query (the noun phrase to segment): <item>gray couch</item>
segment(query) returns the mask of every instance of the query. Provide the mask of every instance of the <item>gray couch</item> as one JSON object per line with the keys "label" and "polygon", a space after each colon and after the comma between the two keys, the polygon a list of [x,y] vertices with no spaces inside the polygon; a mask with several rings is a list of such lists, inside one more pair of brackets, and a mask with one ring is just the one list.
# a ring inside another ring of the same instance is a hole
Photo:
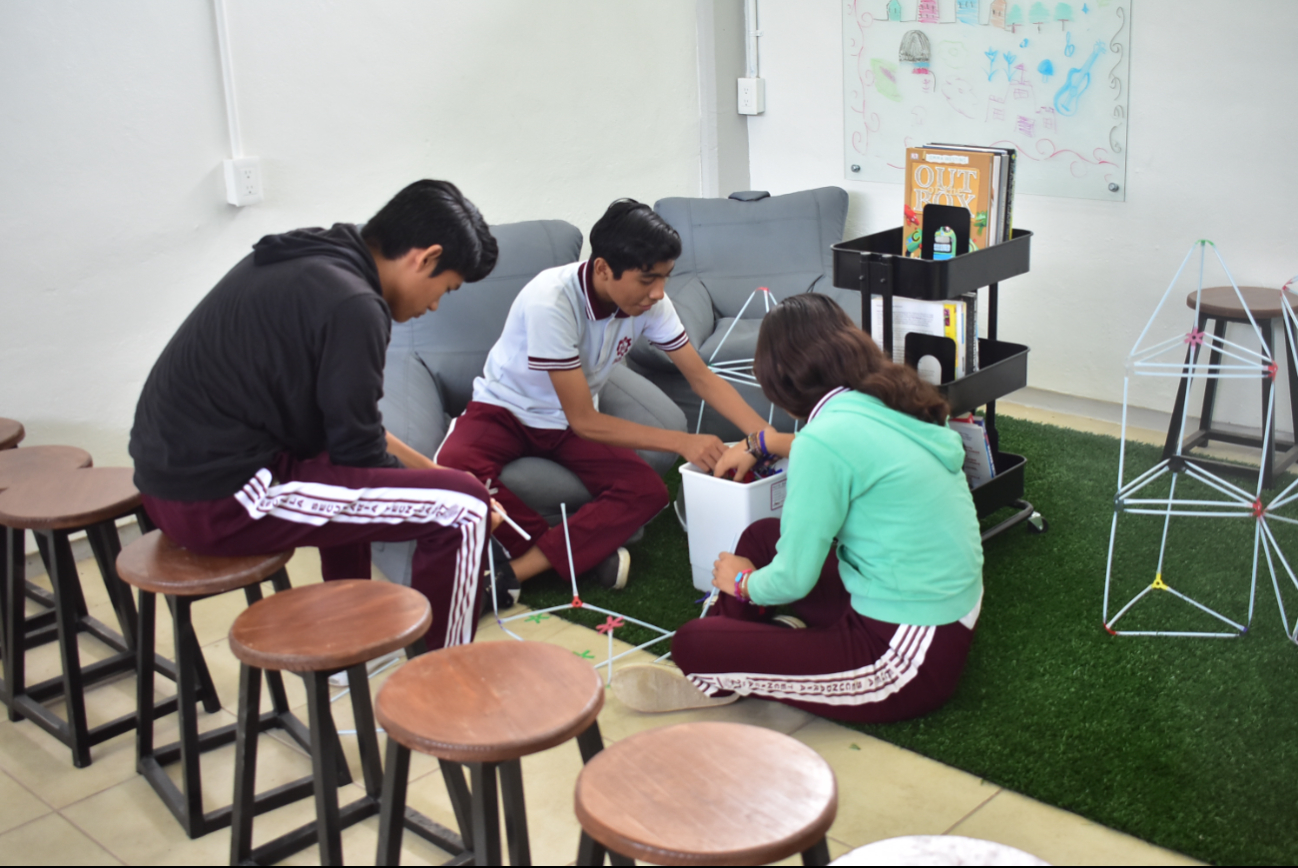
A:
{"label": "gray couch", "polygon": [[[471,399],[474,379],[482,373],[487,354],[501,332],[510,307],[520,289],[541,270],[576,261],[583,245],[581,231],[564,221],[544,220],[492,226],[501,253],[496,267],[487,278],[443,297],[438,310],[408,322],[394,325],[385,368],[385,394],[380,404],[386,429],[424,455],[433,456],[446,435],[451,419],[460,414]],[[559,503],[567,503],[570,511],[590,500],[590,494],[572,473],[549,460],[527,457],[505,466],[500,481],[554,525],[560,521]],[[685,431],[685,416],[654,384],[622,365],[613,374],[600,396],[600,411],[655,427]],[[408,585],[414,543],[373,543],[373,561],[389,579]],[[642,450],[641,455],[661,474],[672,468],[676,455]]]}
{"label": "gray couch", "polygon": [[[674,303],[692,343],[707,362],[732,324],[736,324],[716,358],[716,362],[752,358],[764,307],[760,298],[753,299],[738,324],[734,322],[749,295],[761,285],[771,289],[775,302],[795,293],[814,291],[830,294],[850,311],[859,309],[858,294],[832,287],[832,245],[842,241],[848,205],[847,192],[834,186],[773,197],[759,191],[732,194],[729,199],[667,198],[655,203],[655,210],[681,234],[683,248],[666,291]],[[642,340],[629,353],[630,365],[658,385],[685,413],[692,431],[697,426],[700,402],[666,355]],[[743,435],[709,406],[702,419],[702,430],[729,440]],[[739,385],[738,391],[762,417],[766,417],[771,407],[756,386]],[[792,419],[777,409],[774,423],[779,430],[792,431]]]}

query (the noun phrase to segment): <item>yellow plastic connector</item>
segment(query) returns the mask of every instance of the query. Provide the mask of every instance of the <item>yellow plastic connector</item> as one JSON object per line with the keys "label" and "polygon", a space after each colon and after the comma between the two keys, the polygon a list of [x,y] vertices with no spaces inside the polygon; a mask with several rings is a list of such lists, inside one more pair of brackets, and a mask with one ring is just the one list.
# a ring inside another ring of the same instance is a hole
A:
{"label": "yellow plastic connector", "polygon": [[1170,590],[1169,586],[1164,583],[1161,577],[1161,573],[1157,574],[1155,579],[1151,586],[1153,589],[1160,590]]}

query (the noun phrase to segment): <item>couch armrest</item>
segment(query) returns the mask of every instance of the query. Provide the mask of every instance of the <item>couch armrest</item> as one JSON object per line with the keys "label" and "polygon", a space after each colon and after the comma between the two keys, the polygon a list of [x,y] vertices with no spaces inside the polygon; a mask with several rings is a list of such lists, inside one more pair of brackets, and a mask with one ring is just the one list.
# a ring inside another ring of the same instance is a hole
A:
{"label": "couch armrest", "polygon": [[384,395],[379,404],[385,429],[417,451],[432,459],[446,434],[450,423],[441,393],[435,378],[415,353],[404,348],[389,348],[384,378]]}
{"label": "couch armrest", "polygon": [[[686,431],[687,423],[685,414],[661,389],[639,374],[622,365],[617,365],[600,394],[600,411],[630,421],[649,426],[682,432]],[[661,475],[669,471],[677,458],[675,453],[639,449],[637,453]]]}

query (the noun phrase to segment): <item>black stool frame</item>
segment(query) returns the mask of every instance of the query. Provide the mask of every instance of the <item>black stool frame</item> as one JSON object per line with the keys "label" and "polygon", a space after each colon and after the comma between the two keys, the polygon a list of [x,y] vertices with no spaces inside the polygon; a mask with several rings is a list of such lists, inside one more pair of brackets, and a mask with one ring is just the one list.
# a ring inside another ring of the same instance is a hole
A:
{"label": "black stool frame", "polygon": [[[317,821],[304,825],[258,847],[252,848],[252,827],[259,797],[255,795],[255,777],[262,669],[241,664],[236,749],[234,800],[231,815],[231,865],[273,864],[318,842],[322,865],[343,865],[341,830],[378,813],[385,783],[365,662],[346,669],[301,673],[308,693],[309,741],[313,775],[281,788],[303,785],[306,794],[315,794]],[[366,795],[340,808],[337,787],[351,782],[350,773],[333,775],[323,773],[327,769],[348,769],[332,715],[328,677],[339,671],[347,671]],[[458,835],[423,815],[403,807],[403,826],[448,852],[459,853],[465,849]],[[423,639],[406,649],[408,658],[425,652]],[[286,798],[278,804],[297,800]]]}
{"label": "black stool frame", "polygon": [[[1214,441],[1262,449],[1264,444],[1271,444],[1261,457],[1264,488],[1272,488],[1275,474],[1281,473],[1298,459],[1298,444],[1276,442],[1274,411],[1270,416],[1269,425],[1261,437],[1233,433],[1212,428],[1217,380],[1207,377],[1198,429],[1182,438],[1181,421],[1187,399],[1187,378],[1183,376],[1180,382],[1163,453],[1164,460],[1175,455],[1179,441],[1183,457],[1190,459],[1189,451]],[[1249,324],[1245,318],[1215,317],[1201,312],[1198,321],[1198,331],[1206,331],[1209,318],[1215,320],[1213,331],[1215,339],[1210,353],[1209,366],[1221,364],[1222,354],[1218,348],[1224,339],[1227,323]],[[1293,428],[1298,437],[1298,353],[1291,340],[1285,340],[1288,362],[1288,382]],[[1219,473],[1256,477],[1257,470],[1248,466],[1194,457],[1194,463]],[[1268,353],[1275,360],[1274,318],[1255,318]],[[1274,383],[1272,376],[1261,375],[1262,410],[1264,425]],[[1192,344],[1187,350],[1185,366],[1197,361],[1200,346]],[[1277,461],[1276,452],[1282,453]]]}
{"label": "black stool frame", "polygon": [[[146,778],[191,839],[231,825],[231,804],[208,813],[203,810],[200,761],[201,754],[236,741],[238,723],[198,734],[197,704],[201,697],[205,712],[218,712],[220,703],[205,661],[190,650],[199,647],[192,623],[191,608],[194,603],[217,595],[188,596],[164,595],[172,614],[176,648],[178,719],[181,741],[162,747],[155,747],[152,710],[154,703],[154,665],[156,641],[156,594],[140,589],[139,594],[140,641],[137,662],[137,703],[144,722],[136,730],[137,771]],[[280,727],[305,749],[309,749],[310,736],[306,727],[290,711],[280,672],[269,672],[267,678],[273,709],[258,717],[258,733]],[[257,797],[254,804],[254,813],[264,813],[310,795],[312,782],[308,779],[283,785]],[[287,572],[282,568],[262,581],[270,581],[276,592],[291,588]],[[177,787],[163,767],[178,761],[182,762],[181,787]],[[250,605],[262,599],[260,582],[243,588]]]}
{"label": "black stool frame", "polygon": [[[24,612],[29,583],[25,578],[24,530],[4,527],[9,549],[3,588],[3,637],[4,676],[3,695],[11,722],[27,718],[71,748],[74,766],[80,769],[91,764],[90,747],[131,730],[137,726],[138,710],[90,729],[87,724],[84,691],[86,686],[132,671],[136,666],[138,621],[129,587],[118,576],[115,563],[121,547],[114,518],[84,528],[122,632],[118,633],[88,614],[68,536],[77,529],[34,531],[54,590],[50,597],[62,661],[63,675],[32,685],[26,684],[25,651],[47,641],[46,612],[27,620]],[[118,652],[105,659],[82,667],[76,639],[80,632],[89,633]],[[67,721],[58,717],[41,703],[61,697],[66,701]],[[177,668],[171,661],[157,657],[153,669],[175,681]],[[175,699],[158,704],[151,713],[158,717],[176,710]],[[152,529],[142,510],[136,513],[142,530]],[[196,643],[190,650],[202,659]]]}
{"label": "black stool frame", "polygon": [[[439,759],[439,765],[451,799],[463,840],[463,850],[445,865],[502,865],[498,802],[503,800],[506,835],[511,865],[532,865],[520,759],[493,763],[457,763]],[[411,750],[389,735],[387,749],[387,772],[385,776],[376,865],[399,865],[403,825],[395,821],[399,815],[412,813],[406,806]],[[604,746],[596,720],[576,738],[583,763],[589,762]],[[466,786],[463,770],[467,765],[472,786]],[[499,781],[499,800],[497,793],[497,777]]]}

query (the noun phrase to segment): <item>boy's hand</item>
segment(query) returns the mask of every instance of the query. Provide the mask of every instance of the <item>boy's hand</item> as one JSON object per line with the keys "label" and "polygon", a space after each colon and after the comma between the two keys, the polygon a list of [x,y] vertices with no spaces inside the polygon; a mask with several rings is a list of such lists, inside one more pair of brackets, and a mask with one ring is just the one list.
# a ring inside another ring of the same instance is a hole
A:
{"label": "boy's hand", "polygon": [[744,440],[728,448],[712,470],[714,477],[731,477],[738,482],[756,465],[756,458],[748,452]]}
{"label": "boy's hand", "polygon": [[723,442],[717,436],[698,434],[693,435],[685,434],[681,446],[677,451],[687,461],[707,471],[712,471],[727,449]]}

